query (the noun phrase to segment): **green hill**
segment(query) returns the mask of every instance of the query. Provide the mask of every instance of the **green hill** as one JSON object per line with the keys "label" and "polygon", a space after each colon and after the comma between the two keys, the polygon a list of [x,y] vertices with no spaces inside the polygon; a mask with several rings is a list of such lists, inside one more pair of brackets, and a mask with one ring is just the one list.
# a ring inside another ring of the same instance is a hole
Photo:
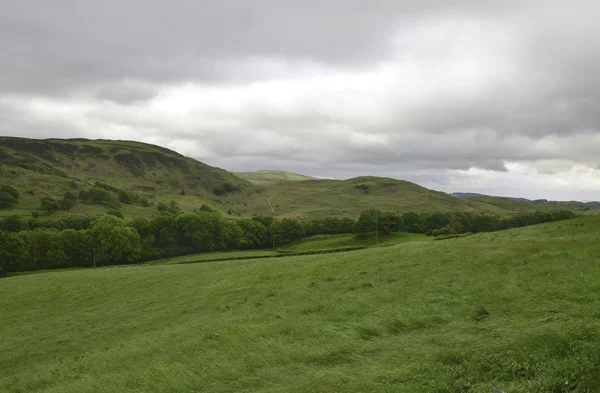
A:
{"label": "green hill", "polygon": [[541,211],[550,211],[560,209],[572,209],[584,211],[592,209],[598,209],[600,206],[599,202],[560,201],[536,200],[529,200],[522,198],[512,198],[481,195],[474,195],[470,196],[463,196],[462,199],[471,201],[515,212],[527,212],[533,209]]}
{"label": "green hill", "polygon": [[[236,175],[221,169],[215,168],[162,147],[137,142],[75,139],[69,140],[40,140],[5,137],[0,137],[0,185],[14,186],[20,194],[19,202],[9,208],[0,208],[0,216],[13,215],[30,216],[33,211],[40,209],[40,200],[45,197],[60,199],[67,191],[77,195],[83,190],[102,189],[116,200],[122,192],[130,193],[133,201],[121,203],[120,208],[126,219],[142,216],[149,217],[157,215],[157,204],[175,202],[174,211],[192,211],[205,204],[234,217],[259,215],[306,218],[357,216],[365,209],[374,208],[390,211],[407,212],[458,211],[491,213],[505,216],[517,212],[566,208],[581,211],[589,209],[588,205],[541,203],[530,201],[516,201],[482,197],[456,198],[448,194],[430,190],[410,182],[388,178],[362,177],[346,180],[320,180],[284,171],[260,171]],[[56,211],[52,216],[71,215],[94,215],[114,208],[117,203],[77,203],[71,209]]]}
{"label": "green hill", "polygon": [[[58,198],[68,191],[78,192],[83,189],[93,187],[98,183],[117,189],[136,193],[152,202],[166,201],[174,199],[179,202],[182,210],[186,211],[195,209],[206,203],[223,209],[232,208],[243,203],[255,188],[250,183],[224,170],[212,167],[164,148],[139,142],[77,139],[69,140],[40,140],[5,137],[0,137],[0,183],[12,185],[20,191],[22,201],[15,208],[24,211],[39,208],[40,197],[51,197]],[[157,208],[123,207],[128,213],[146,215],[152,214]],[[103,208],[77,205],[71,213],[94,212]]]}
{"label": "green hill", "polygon": [[316,180],[315,178],[291,172],[282,171],[274,170],[260,170],[253,172],[234,172],[234,174],[238,176],[255,184],[260,184],[260,185],[277,183],[281,181],[293,181]]}
{"label": "green hill", "polygon": [[600,344],[599,335],[600,271],[598,267],[600,218],[591,217],[442,241],[416,242],[346,253],[272,259],[180,265],[131,266],[44,273],[4,278],[0,282],[0,392],[80,392],[329,392],[489,392],[494,385],[507,392],[600,392]]}
{"label": "green hill", "polygon": [[390,178],[368,177],[358,177],[347,180],[316,180],[296,182],[284,181],[263,186],[265,190],[262,194],[255,194],[244,211],[267,215],[273,215],[281,217],[311,217],[344,216],[357,217],[364,209],[377,208],[386,211],[413,212],[450,211],[481,212],[505,215],[524,210],[528,211],[543,210],[551,207],[536,204],[532,202],[514,209],[510,206],[500,206],[477,200],[456,198],[446,193],[431,190],[410,182]]}

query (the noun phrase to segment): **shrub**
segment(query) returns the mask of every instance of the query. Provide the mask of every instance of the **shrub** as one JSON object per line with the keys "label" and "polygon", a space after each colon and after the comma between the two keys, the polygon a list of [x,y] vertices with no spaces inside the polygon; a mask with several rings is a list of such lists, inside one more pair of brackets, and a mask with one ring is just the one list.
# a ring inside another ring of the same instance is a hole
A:
{"label": "shrub", "polygon": [[60,206],[58,202],[52,198],[48,197],[42,197],[40,201],[41,205],[41,209],[46,211],[49,213],[53,212],[51,211],[59,210]]}
{"label": "shrub", "polygon": [[8,208],[13,206],[17,204],[17,199],[11,194],[7,192],[1,191],[0,192],[0,208]]}
{"label": "shrub", "polygon": [[12,195],[13,198],[18,201],[19,197],[19,192],[13,187],[9,185],[1,185],[0,188],[0,192],[4,192],[9,194]]}
{"label": "shrub", "polygon": [[110,215],[123,219],[124,219],[124,217],[122,213],[120,211],[116,210],[110,210],[105,214]]}

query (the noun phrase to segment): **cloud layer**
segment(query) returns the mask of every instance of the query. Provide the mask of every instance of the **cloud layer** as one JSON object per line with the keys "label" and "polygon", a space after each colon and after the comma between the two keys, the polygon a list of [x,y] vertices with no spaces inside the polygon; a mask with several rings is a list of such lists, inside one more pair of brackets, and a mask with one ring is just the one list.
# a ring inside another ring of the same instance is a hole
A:
{"label": "cloud layer", "polygon": [[357,1],[197,1],[108,1],[96,3],[61,0],[51,2],[25,1],[4,3],[0,15],[0,50],[6,60],[0,63],[0,134],[33,137],[76,137],[129,139],[161,144],[214,165],[232,170],[283,169],[319,176],[342,178],[368,174],[397,177],[446,191],[475,191],[509,195],[566,199],[600,199],[600,75],[600,49],[595,42],[600,32],[595,16],[600,14],[600,3],[589,1],[505,1],[492,5],[466,0],[448,7],[447,2]]}

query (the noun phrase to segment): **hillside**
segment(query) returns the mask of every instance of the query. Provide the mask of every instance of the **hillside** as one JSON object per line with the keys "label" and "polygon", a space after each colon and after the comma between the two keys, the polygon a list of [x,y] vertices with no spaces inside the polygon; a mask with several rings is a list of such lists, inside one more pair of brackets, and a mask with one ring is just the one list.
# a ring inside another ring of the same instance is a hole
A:
{"label": "hillside", "polygon": [[551,211],[559,209],[567,209],[583,211],[600,208],[600,202],[559,201],[537,200],[530,200],[523,198],[515,198],[499,197],[484,195],[476,195],[461,197],[464,200],[481,204],[495,207],[514,212],[526,212],[534,210],[545,211]]}
{"label": "hillside", "polygon": [[293,181],[316,180],[315,178],[291,172],[282,171],[274,170],[258,170],[260,171],[248,172],[234,172],[234,174],[252,183],[261,185],[277,183],[283,181]]}
{"label": "hillside", "polygon": [[[162,147],[137,142],[121,141],[73,139],[69,140],[39,140],[19,138],[0,137],[0,185],[14,186],[20,195],[18,202],[0,210],[0,216],[13,215],[29,216],[40,208],[40,200],[46,196],[60,200],[67,191],[76,196],[91,192],[105,194],[100,204],[79,199],[70,209],[56,210],[51,216],[72,215],[93,215],[119,208],[126,219],[157,216],[157,205],[174,203],[173,212],[191,212],[205,204],[232,217],[262,215],[281,217],[316,218],[336,216],[358,217],[361,211],[371,208],[402,212],[460,211],[489,213],[504,216],[517,212],[557,209],[556,204],[477,196],[466,198],[457,198],[445,193],[430,190],[410,182],[388,178],[362,177],[346,180],[320,180],[284,171],[261,171],[236,175],[221,169],[215,168]],[[558,207],[582,211],[596,206],[592,204],[562,204]]]}
{"label": "hillside", "polygon": [[[386,211],[413,212],[450,211],[481,212],[503,215],[508,215],[514,212],[513,208],[493,205],[484,201],[456,198],[448,194],[431,190],[410,182],[389,178],[367,177],[359,177],[348,180],[318,180],[295,182],[284,181],[264,186],[265,192],[253,196],[247,207],[241,210],[265,215],[275,215],[281,217],[313,217],[344,216],[357,217],[364,209],[377,208]],[[531,202],[523,209],[534,212],[539,207]]]}
{"label": "hillside", "polygon": [[507,392],[561,392],[582,393],[600,391],[600,348],[599,333],[600,272],[598,268],[600,218],[591,217],[451,240],[407,243],[391,247],[325,255],[183,265],[120,267],[54,272],[4,278],[0,284],[1,335],[0,348],[0,391],[41,393],[166,392],[384,392],[460,392],[489,393],[493,385]]}
{"label": "hillside", "polygon": [[[16,209],[38,209],[41,196],[58,198],[68,191],[78,191],[95,186],[98,182],[113,188],[134,192],[152,202],[178,200],[183,211],[192,210],[206,203],[225,209],[241,205],[254,188],[250,183],[224,170],[212,167],[164,148],[139,142],[77,139],[67,140],[37,140],[20,138],[0,137],[0,183],[12,185],[19,190],[23,199]],[[102,210],[98,207],[76,206],[73,213]],[[144,209],[124,206],[133,214],[143,214]],[[148,213],[156,211],[154,206]]]}

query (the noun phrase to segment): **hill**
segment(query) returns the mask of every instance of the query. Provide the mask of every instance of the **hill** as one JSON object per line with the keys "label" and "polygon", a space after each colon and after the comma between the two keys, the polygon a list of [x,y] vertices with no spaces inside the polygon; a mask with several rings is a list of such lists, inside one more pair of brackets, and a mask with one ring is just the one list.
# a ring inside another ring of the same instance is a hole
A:
{"label": "hill", "polygon": [[[77,202],[67,210],[56,211],[52,216],[71,215],[93,215],[119,208],[126,219],[156,216],[158,204],[174,204],[169,209],[174,212],[187,212],[196,210],[205,204],[231,217],[262,215],[297,218],[358,217],[361,211],[371,208],[402,212],[458,211],[491,213],[503,216],[518,212],[564,208],[582,211],[596,206],[592,204],[561,204],[515,201],[482,196],[458,198],[405,181],[388,178],[362,177],[346,180],[320,180],[284,171],[260,171],[236,175],[158,146],[128,141],[94,140],[77,139],[65,140],[52,139],[46,140],[0,137],[0,185],[14,186],[20,195],[17,205],[11,202],[11,208],[0,208],[0,216],[13,215],[29,216],[40,208],[42,197],[60,199],[69,191]],[[82,192],[93,195],[86,200],[77,201]],[[8,199],[5,192],[0,188],[0,195]]]}
{"label": "hill", "polygon": [[600,349],[598,314],[600,275],[596,256],[600,254],[600,219],[596,215],[580,219],[442,241],[416,242],[338,254],[198,264],[100,268],[2,278],[0,289],[0,337],[0,391],[7,392],[235,392],[311,392],[324,391],[365,392],[489,392],[493,385],[507,392],[600,392]]}
{"label": "hill", "polygon": [[[15,208],[29,210],[38,208],[42,197],[60,198],[66,191],[76,191],[100,186],[110,191],[123,190],[136,193],[152,202],[175,200],[179,202],[182,210],[187,211],[200,207],[204,203],[226,209],[241,205],[254,189],[252,184],[222,169],[215,168],[162,147],[138,142],[124,141],[74,139],[70,140],[47,139],[39,140],[20,138],[0,137],[0,183],[15,186],[22,196],[22,202]],[[138,206],[124,206],[128,213],[149,215],[156,211],[156,207],[145,210]],[[80,213],[102,211],[101,207],[77,206],[71,213]]]}
{"label": "hill", "polygon": [[585,211],[592,209],[596,209],[600,208],[600,202],[590,201],[591,202],[569,201],[550,201],[545,199],[531,200],[524,198],[502,197],[471,193],[453,193],[452,196],[470,201],[497,207],[505,210],[509,210],[515,212],[525,212],[535,210],[544,211],[548,211],[556,209],[569,209]]}
{"label": "hill", "polygon": [[293,181],[316,180],[315,178],[291,172],[282,171],[274,170],[260,170],[253,172],[234,172],[234,174],[252,183],[261,185],[266,184],[270,184],[277,183],[283,181]]}
{"label": "hill", "polygon": [[527,203],[517,206],[510,206],[490,203],[485,200],[456,198],[446,193],[431,190],[410,182],[390,178],[368,177],[359,177],[347,180],[316,180],[296,182],[283,181],[273,184],[263,185],[264,192],[253,195],[247,206],[240,211],[283,217],[302,217],[320,218],[330,216],[342,216],[357,217],[364,209],[375,208],[386,211],[413,212],[450,211],[481,212],[506,216],[518,211],[552,210],[552,206]]}

